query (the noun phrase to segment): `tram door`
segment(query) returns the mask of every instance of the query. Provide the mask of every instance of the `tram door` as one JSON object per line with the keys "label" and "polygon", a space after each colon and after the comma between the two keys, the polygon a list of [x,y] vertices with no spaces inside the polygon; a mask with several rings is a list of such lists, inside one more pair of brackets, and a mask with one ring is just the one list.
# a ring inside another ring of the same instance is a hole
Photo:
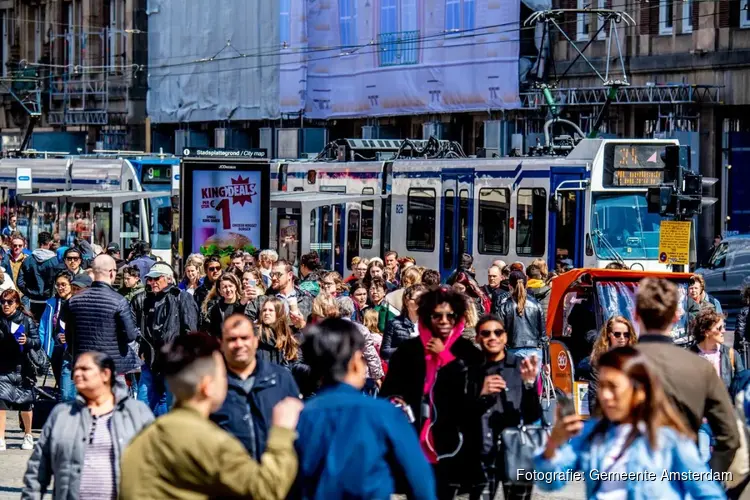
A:
{"label": "tram door", "polygon": [[314,250],[318,253],[322,267],[327,270],[336,270],[343,274],[344,251],[345,245],[344,220],[345,204],[321,206],[312,210],[310,216],[310,250]]}
{"label": "tram door", "polygon": [[564,181],[579,181],[585,179],[585,168],[573,170],[569,168],[557,169],[552,167],[550,183],[551,191],[550,196],[554,196],[555,191],[560,186],[559,209],[555,212],[550,211],[549,218],[549,234],[548,265],[551,271],[559,259],[570,259],[576,269],[583,266],[585,191],[579,190],[577,182],[569,182],[561,186]]}
{"label": "tram door", "polygon": [[453,171],[442,175],[441,221],[440,254],[440,268],[441,278],[444,280],[457,268],[463,253],[472,254],[473,200],[473,171],[467,170],[465,171]]}

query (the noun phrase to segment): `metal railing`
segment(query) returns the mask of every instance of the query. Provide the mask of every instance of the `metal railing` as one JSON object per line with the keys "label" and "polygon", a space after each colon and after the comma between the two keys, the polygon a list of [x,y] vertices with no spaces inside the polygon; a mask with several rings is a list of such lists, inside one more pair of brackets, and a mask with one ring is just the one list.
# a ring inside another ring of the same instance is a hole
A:
{"label": "metal railing", "polygon": [[401,65],[410,65],[418,63],[419,53],[419,30],[415,31],[407,31],[387,33],[381,33],[378,38],[379,46],[379,65],[383,67]]}

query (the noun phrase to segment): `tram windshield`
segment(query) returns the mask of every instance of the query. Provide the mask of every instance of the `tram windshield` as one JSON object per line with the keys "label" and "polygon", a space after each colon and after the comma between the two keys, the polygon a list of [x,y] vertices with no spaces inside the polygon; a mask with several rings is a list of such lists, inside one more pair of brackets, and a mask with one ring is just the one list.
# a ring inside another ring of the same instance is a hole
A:
{"label": "tram windshield", "polygon": [[595,197],[593,203],[592,235],[597,257],[612,260],[643,259],[654,260],[658,259],[659,237],[661,218],[658,214],[648,213],[646,195],[638,193],[612,195],[608,194]]}
{"label": "tram windshield", "polygon": [[150,213],[150,239],[152,249],[159,250],[170,250],[172,247],[172,208],[170,196],[164,196],[150,199],[148,204]]}

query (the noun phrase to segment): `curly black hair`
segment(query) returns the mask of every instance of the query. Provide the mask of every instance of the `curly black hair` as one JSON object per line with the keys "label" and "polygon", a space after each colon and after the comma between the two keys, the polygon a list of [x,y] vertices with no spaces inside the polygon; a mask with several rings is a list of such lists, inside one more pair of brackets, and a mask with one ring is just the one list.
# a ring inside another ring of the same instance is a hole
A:
{"label": "curly black hair", "polygon": [[419,305],[418,314],[420,322],[426,326],[431,324],[431,317],[436,307],[444,303],[448,303],[451,307],[456,317],[460,319],[464,317],[467,309],[467,303],[465,295],[462,294],[447,286],[440,286],[421,295]]}

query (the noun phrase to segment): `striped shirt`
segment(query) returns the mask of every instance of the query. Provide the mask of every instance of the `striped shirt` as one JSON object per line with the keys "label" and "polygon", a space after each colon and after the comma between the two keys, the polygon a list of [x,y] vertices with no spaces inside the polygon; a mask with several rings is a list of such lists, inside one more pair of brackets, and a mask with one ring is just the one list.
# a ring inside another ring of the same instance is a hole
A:
{"label": "striped shirt", "polygon": [[99,500],[115,500],[117,496],[115,469],[115,453],[113,439],[111,431],[111,419],[113,412],[97,416],[92,416],[92,422],[86,447],[84,462],[81,475],[79,495],[80,500],[92,499]]}

